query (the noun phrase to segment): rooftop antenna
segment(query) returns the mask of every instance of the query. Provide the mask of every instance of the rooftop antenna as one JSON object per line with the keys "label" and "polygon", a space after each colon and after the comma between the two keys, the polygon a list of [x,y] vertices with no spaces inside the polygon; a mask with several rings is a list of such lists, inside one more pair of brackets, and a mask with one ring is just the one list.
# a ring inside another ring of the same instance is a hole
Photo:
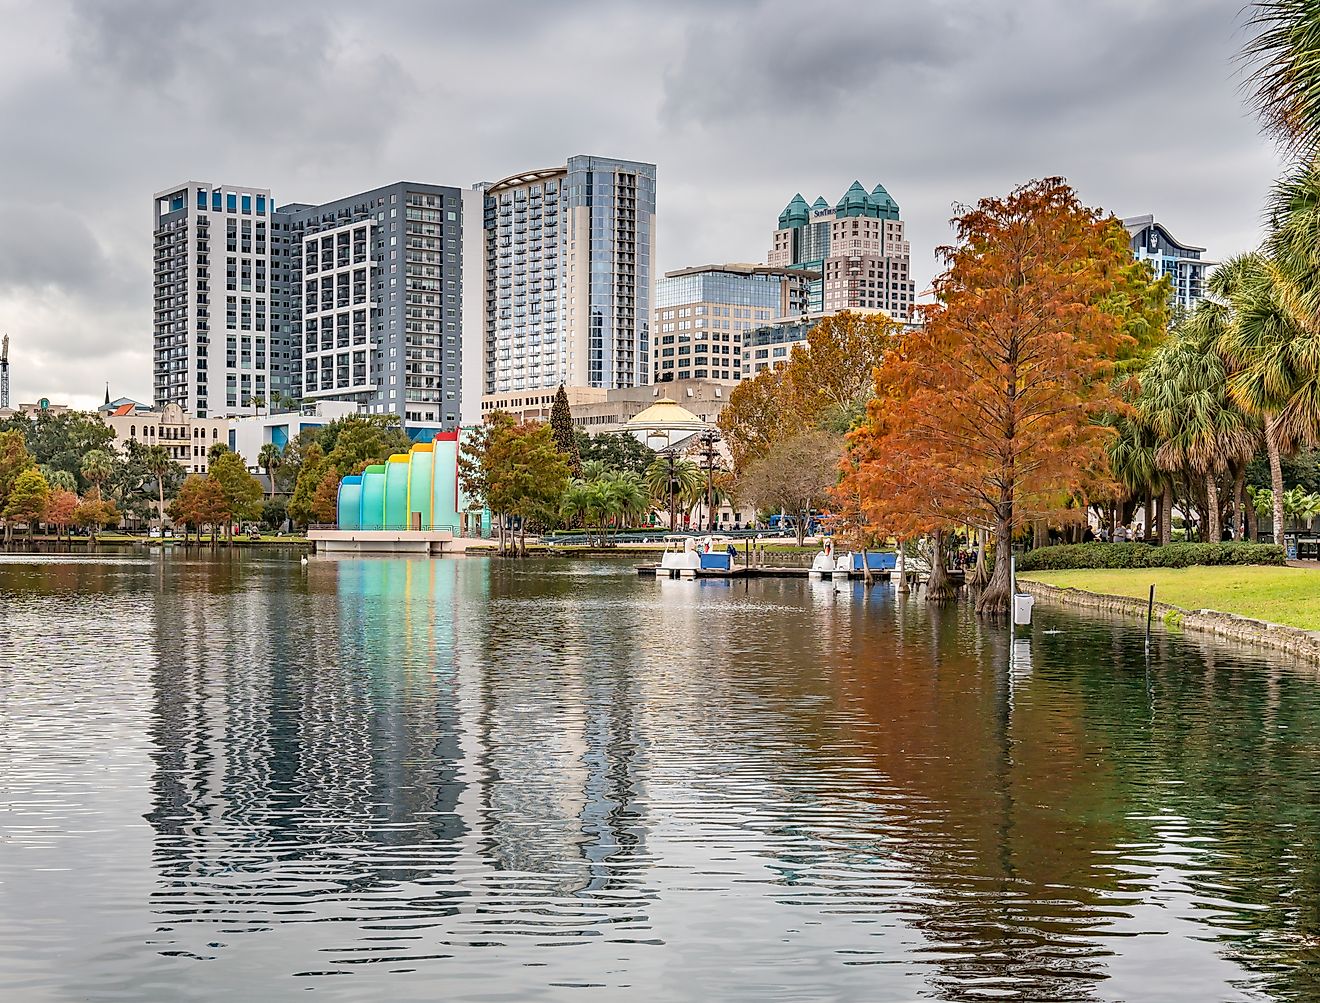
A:
{"label": "rooftop antenna", "polygon": [[8,408],[10,404],[9,363],[8,357],[9,337],[6,333],[0,343],[0,409]]}

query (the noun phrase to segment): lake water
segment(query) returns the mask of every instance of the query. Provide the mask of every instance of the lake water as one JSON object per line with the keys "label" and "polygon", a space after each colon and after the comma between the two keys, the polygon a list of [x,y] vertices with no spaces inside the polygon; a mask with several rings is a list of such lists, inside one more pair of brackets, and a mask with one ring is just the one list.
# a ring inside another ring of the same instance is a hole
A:
{"label": "lake water", "polygon": [[1042,609],[1012,668],[1004,627],[983,627],[962,605],[939,609],[858,584],[843,594],[804,581],[674,582],[639,579],[628,562],[334,561],[248,553],[196,557],[122,555],[0,559],[0,998],[9,1001],[338,1000],[1309,1000],[1320,998],[1320,690],[1316,670],[1248,648],[1158,633],[1148,664],[1140,625]]}

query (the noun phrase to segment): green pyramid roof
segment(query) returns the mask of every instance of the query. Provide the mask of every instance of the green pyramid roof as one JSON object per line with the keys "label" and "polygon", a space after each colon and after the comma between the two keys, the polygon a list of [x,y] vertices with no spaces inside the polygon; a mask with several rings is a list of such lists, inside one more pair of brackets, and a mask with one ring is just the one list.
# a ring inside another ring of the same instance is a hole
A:
{"label": "green pyramid roof", "polygon": [[828,202],[821,196],[819,196],[812,205],[811,207],[813,211],[823,209],[827,210],[831,207]]}
{"label": "green pyramid roof", "polygon": [[879,211],[881,218],[899,219],[899,207],[881,183],[877,184],[871,194],[871,199]]}
{"label": "green pyramid roof", "polygon": [[855,180],[836,205],[836,214],[840,216],[869,216],[874,217],[879,215],[878,207],[873,203],[865,189],[861,185],[859,181]]}
{"label": "green pyramid roof", "polygon": [[792,198],[779,217],[779,229],[786,229],[805,225],[809,216],[807,204],[799,192]]}

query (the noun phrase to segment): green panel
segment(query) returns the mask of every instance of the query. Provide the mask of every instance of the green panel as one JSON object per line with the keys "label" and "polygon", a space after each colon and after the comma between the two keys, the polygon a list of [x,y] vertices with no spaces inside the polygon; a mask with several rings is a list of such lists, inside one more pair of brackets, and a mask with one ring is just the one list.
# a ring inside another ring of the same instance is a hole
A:
{"label": "green panel", "polygon": [[385,465],[373,465],[367,467],[362,476],[362,505],[359,526],[365,530],[376,530],[384,528],[385,482]]}
{"label": "green panel", "polygon": [[407,501],[408,475],[409,465],[405,456],[400,454],[399,458],[392,457],[385,467],[385,505],[384,528],[394,530],[402,530],[408,528]]}
{"label": "green panel", "polygon": [[457,438],[451,439],[437,439],[434,444],[434,525],[442,528],[459,526],[457,488],[457,466],[458,444]]}
{"label": "green panel", "polygon": [[414,448],[410,453],[409,474],[409,520],[412,525],[412,513],[420,513],[422,529],[430,529],[432,521],[432,491],[434,454],[431,449]]}

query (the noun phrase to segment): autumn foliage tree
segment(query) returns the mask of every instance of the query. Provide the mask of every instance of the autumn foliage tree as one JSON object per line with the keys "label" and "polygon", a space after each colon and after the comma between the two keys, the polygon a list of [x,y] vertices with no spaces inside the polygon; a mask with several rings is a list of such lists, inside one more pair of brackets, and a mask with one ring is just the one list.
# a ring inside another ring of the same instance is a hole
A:
{"label": "autumn foliage tree", "polygon": [[777,442],[816,428],[841,434],[864,416],[866,402],[871,395],[873,372],[900,326],[882,314],[861,314],[844,311],[821,320],[808,331],[806,346],[795,345],[785,365],[768,368],[735,387],[718,423],[739,472]]}
{"label": "autumn foliage tree", "polygon": [[78,494],[65,488],[54,488],[48,494],[42,521],[55,529],[57,541],[63,533],[65,533],[74,520],[74,515],[79,503]]}
{"label": "autumn foliage tree", "polygon": [[953,220],[958,242],[939,251],[948,268],[934,285],[938,303],[924,311],[925,326],[899,337],[879,368],[867,422],[852,435],[862,502],[877,521],[903,520],[937,527],[969,521],[993,527],[996,558],[992,578],[978,599],[977,612],[999,614],[1008,611],[1011,534],[1020,523],[1056,509],[1069,494],[1104,480],[1108,471],[1104,446],[1109,431],[1095,420],[1116,402],[1109,378],[1116,360],[1133,349],[1131,312],[1149,302],[1150,272],[1133,266],[1126,229],[1116,220],[1084,206],[1063,179],[1051,178],[1026,183],[1002,198],[985,198]]}

